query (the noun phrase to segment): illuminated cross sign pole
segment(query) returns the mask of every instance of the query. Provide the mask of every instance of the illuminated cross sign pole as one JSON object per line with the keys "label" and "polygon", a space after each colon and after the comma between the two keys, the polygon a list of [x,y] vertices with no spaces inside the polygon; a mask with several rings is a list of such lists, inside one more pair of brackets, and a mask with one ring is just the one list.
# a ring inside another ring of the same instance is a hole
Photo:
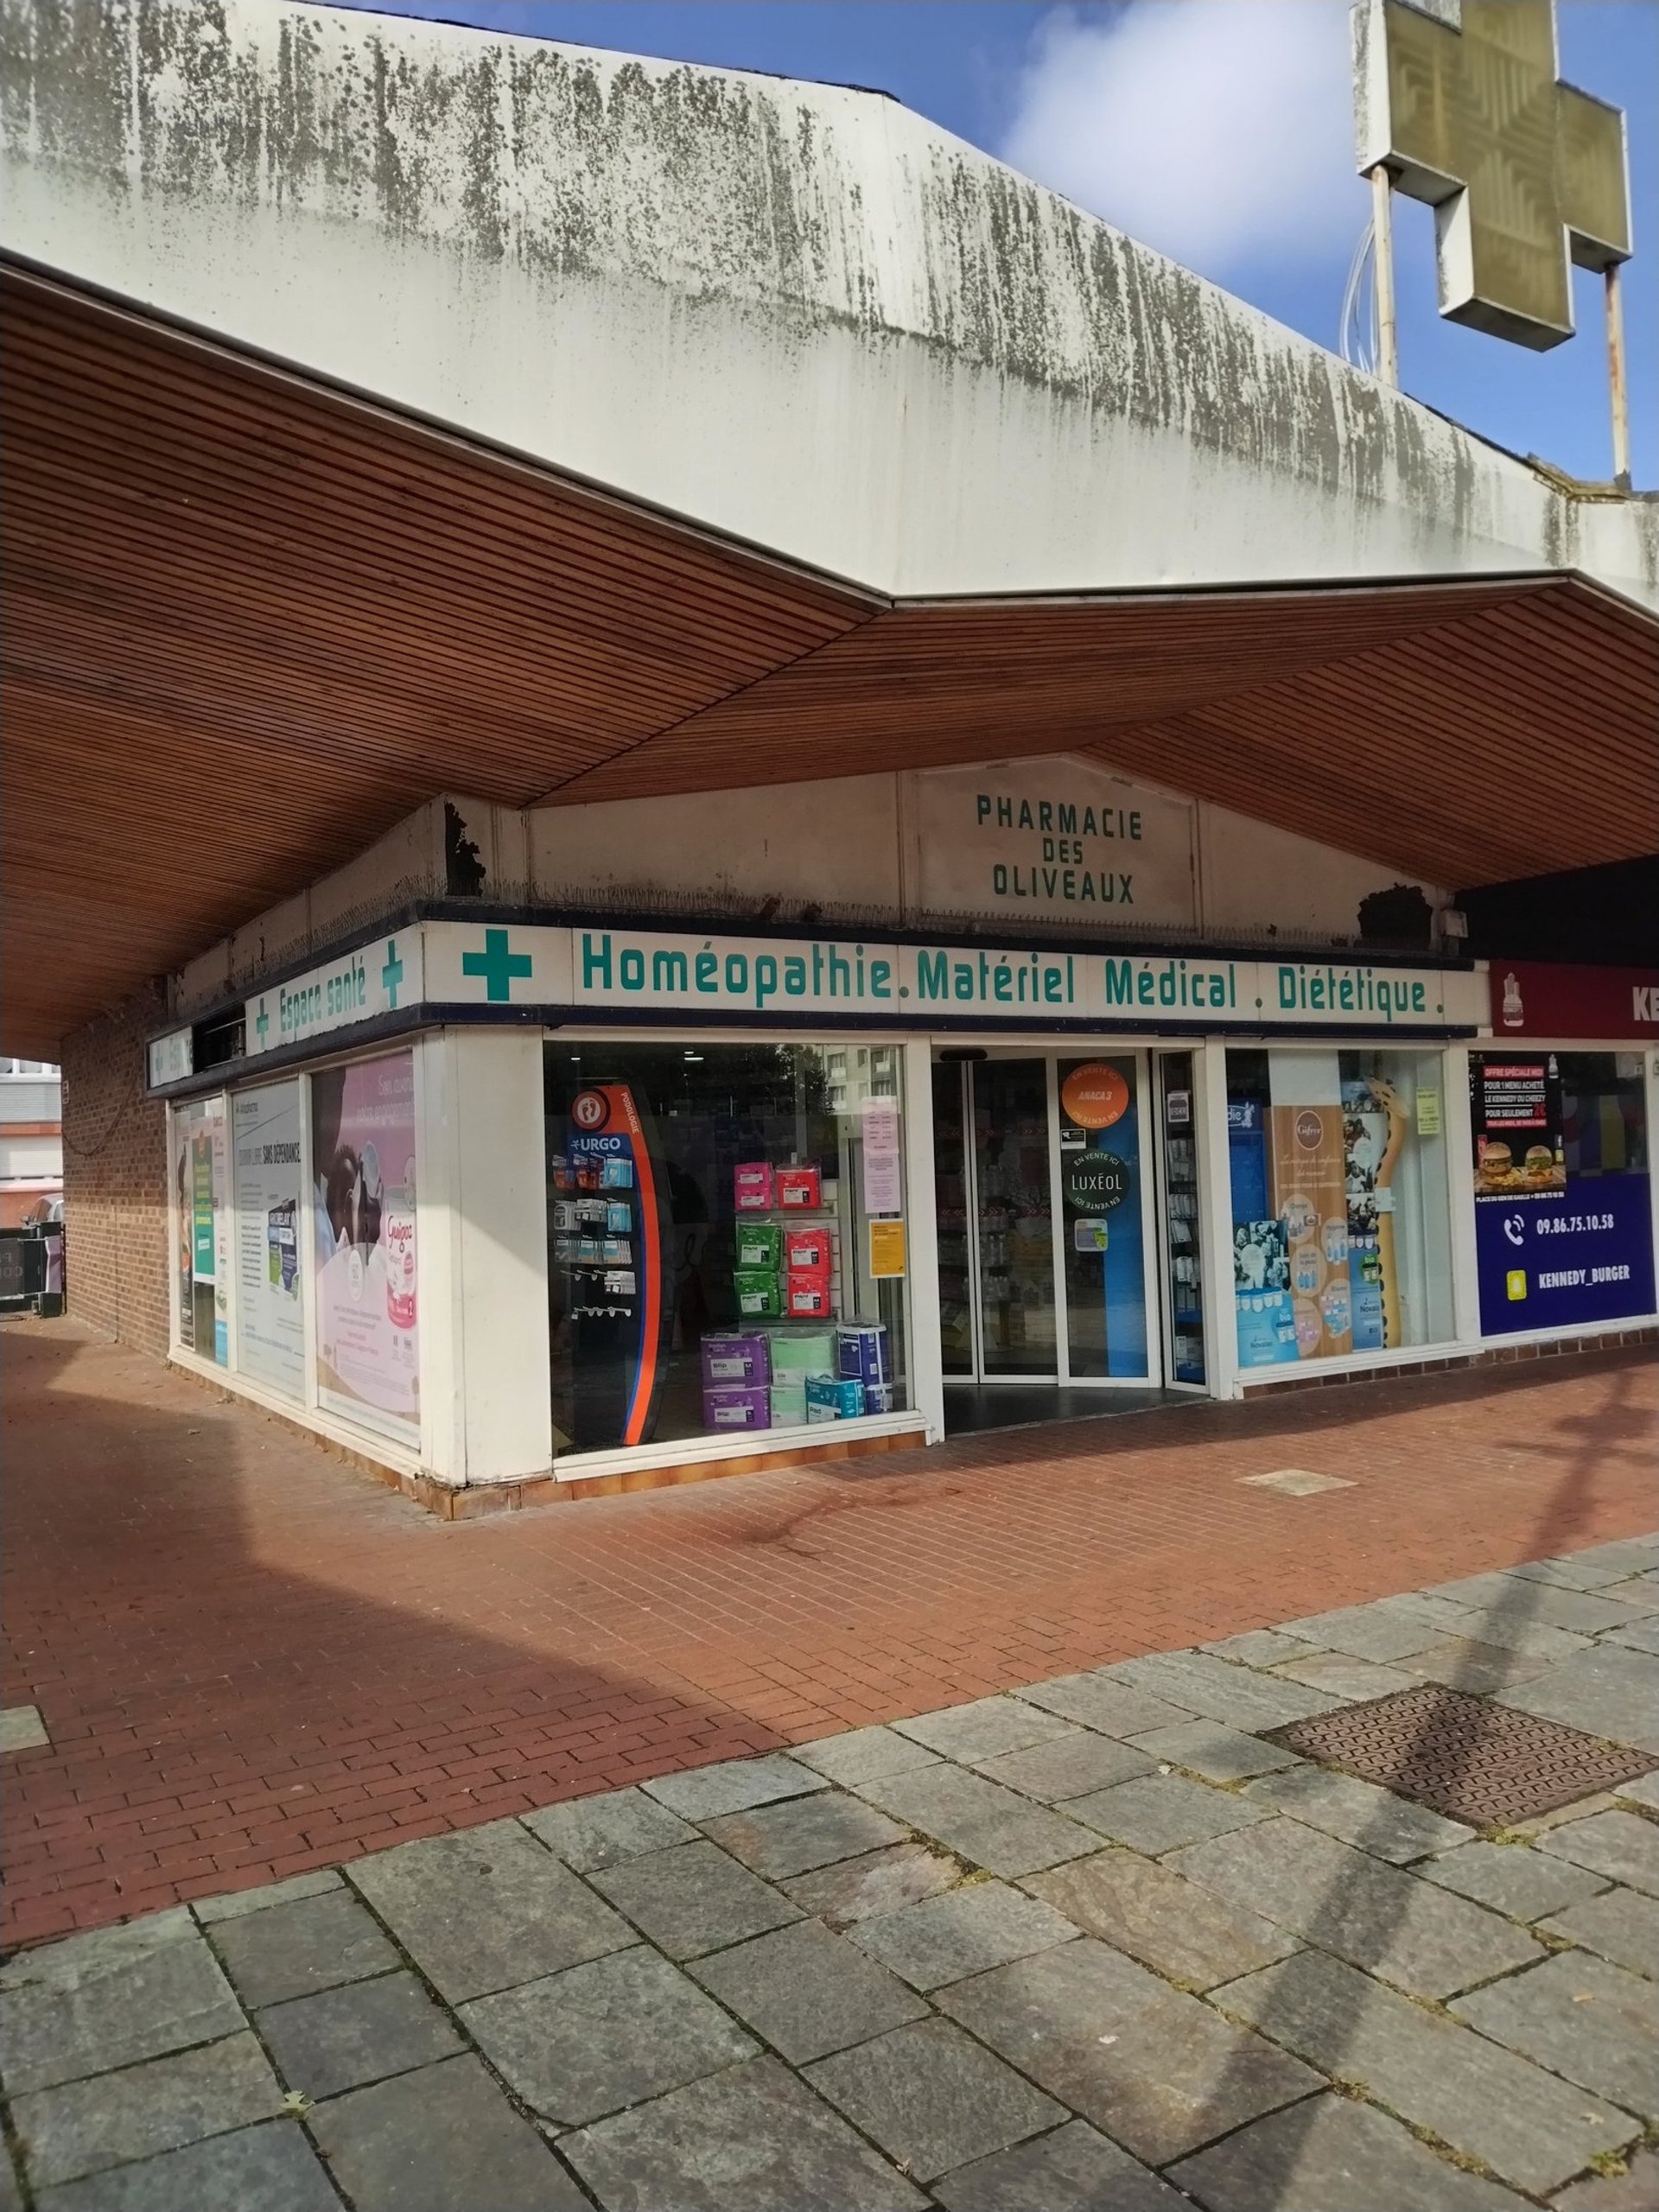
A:
{"label": "illuminated cross sign pole", "polygon": [[1390,186],[1435,207],[1440,303],[1442,315],[1535,350],[1548,350],[1573,334],[1569,261],[1605,274],[1608,292],[1609,339],[1614,374],[1615,474],[1629,474],[1617,270],[1632,251],[1623,111],[1559,79],[1554,0],[1359,0],[1352,15],[1358,166],[1376,188],[1379,322],[1392,327],[1392,298],[1382,296],[1389,270],[1388,191]]}

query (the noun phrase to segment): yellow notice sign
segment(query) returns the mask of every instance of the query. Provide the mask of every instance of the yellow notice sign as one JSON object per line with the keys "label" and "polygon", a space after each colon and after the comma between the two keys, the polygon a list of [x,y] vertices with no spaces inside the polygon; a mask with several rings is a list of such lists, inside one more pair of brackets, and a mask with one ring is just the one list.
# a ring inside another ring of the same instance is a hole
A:
{"label": "yellow notice sign", "polygon": [[869,1274],[874,1279],[902,1278],[906,1274],[906,1240],[905,1222],[901,1219],[872,1219],[869,1224]]}
{"label": "yellow notice sign", "polygon": [[1440,1093],[1438,1088],[1420,1087],[1416,1090],[1416,1119],[1418,1134],[1422,1136],[1439,1136],[1442,1132]]}

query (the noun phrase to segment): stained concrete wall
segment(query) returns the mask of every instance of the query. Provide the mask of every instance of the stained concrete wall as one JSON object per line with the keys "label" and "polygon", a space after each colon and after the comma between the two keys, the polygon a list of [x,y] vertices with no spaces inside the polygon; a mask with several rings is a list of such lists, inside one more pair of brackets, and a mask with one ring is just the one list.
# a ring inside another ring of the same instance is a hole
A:
{"label": "stained concrete wall", "polygon": [[1416,575],[1575,566],[1659,605],[1659,512],[1649,501],[1588,504],[883,97],[273,0],[8,0],[0,59],[0,238],[12,252],[288,362],[880,589],[919,594]]}

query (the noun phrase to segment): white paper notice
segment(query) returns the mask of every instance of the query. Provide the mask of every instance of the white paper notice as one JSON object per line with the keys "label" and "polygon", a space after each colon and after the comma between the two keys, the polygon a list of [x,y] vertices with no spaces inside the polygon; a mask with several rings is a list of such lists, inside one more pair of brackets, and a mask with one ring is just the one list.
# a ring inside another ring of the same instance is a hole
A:
{"label": "white paper notice", "polygon": [[900,1118],[897,1100],[888,1097],[871,1097],[863,1101],[861,1158],[862,1201],[866,1215],[899,1214],[903,1211]]}

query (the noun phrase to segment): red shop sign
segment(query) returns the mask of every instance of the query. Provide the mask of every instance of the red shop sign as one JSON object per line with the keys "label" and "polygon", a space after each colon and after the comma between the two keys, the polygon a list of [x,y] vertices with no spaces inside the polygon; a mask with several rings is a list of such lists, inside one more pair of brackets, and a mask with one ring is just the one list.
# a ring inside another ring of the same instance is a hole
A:
{"label": "red shop sign", "polygon": [[1614,1040],[1659,1039],[1659,970],[1493,961],[1489,972],[1493,1035]]}

